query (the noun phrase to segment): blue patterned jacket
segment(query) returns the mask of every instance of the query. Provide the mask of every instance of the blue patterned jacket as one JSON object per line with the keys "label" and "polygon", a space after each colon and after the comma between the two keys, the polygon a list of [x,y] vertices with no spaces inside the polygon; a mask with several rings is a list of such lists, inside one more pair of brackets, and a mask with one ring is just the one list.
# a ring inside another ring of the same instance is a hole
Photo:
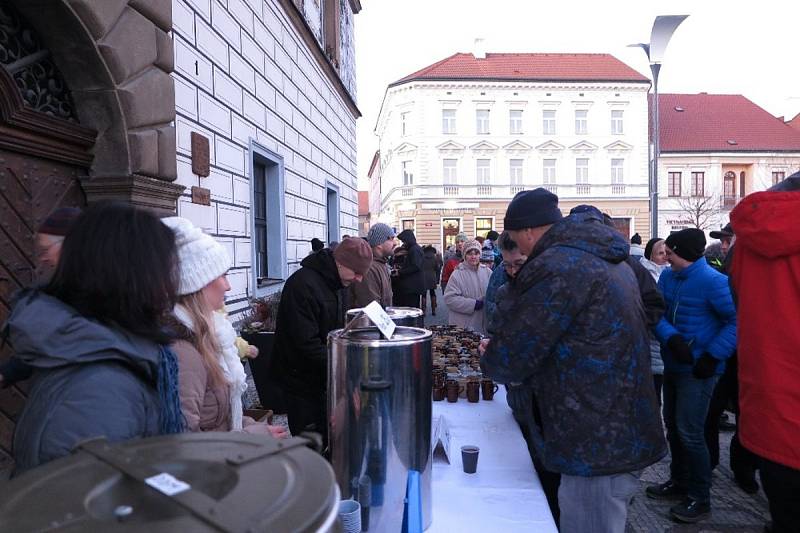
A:
{"label": "blue patterned jacket", "polygon": [[529,421],[534,448],[547,469],[569,475],[594,476],[637,471],[657,461],[667,453],[650,370],[649,336],[642,302],[634,273],[625,262],[629,246],[623,237],[590,212],[565,217],[546,232],[513,283],[507,283],[499,289],[493,335],[482,361],[483,371],[500,383],[524,382],[530,385],[537,400],[542,425],[535,424],[531,413]]}

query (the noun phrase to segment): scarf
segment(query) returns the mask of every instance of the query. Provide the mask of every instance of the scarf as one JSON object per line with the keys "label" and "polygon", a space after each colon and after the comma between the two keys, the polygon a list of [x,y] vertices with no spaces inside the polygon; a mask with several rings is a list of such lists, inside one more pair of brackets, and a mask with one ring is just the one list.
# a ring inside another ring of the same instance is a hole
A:
{"label": "scarf", "polygon": [[[214,311],[212,318],[214,331],[218,345],[221,351],[217,360],[226,380],[230,385],[231,425],[231,431],[241,431],[243,426],[243,412],[242,395],[247,389],[246,375],[235,344],[237,336],[232,325],[223,314]],[[194,330],[194,326],[187,310],[182,305],[176,305],[174,312],[175,316],[190,330]]]}

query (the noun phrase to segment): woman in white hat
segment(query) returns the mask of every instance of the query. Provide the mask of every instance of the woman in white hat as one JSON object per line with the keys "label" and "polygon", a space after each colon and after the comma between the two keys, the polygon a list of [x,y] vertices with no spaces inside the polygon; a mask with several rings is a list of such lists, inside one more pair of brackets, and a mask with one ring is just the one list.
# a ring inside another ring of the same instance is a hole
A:
{"label": "woman in white hat", "polygon": [[470,329],[480,333],[486,333],[486,324],[484,306],[484,300],[492,270],[486,266],[480,263],[481,253],[481,244],[474,239],[465,243],[463,249],[464,261],[457,266],[449,279],[444,294],[445,303],[448,307],[450,324]]}
{"label": "woman in white hat", "polygon": [[247,389],[246,376],[238,354],[235,331],[225,315],[216,311],[223,308],[225,293],[231,288],[225,275],[232,264],[229,256],[221,245],[186,219],[178,217],[162,219],[175,233],[179,262],[179,299],[173,313],[176,320],[173,326],[177,339],[172,346],[178,360],[180,400],[188,431],[243,431],[251,433],[268,433],[277,438],[286,437],[286,429],[257,422],[243,415],[242,395]]}

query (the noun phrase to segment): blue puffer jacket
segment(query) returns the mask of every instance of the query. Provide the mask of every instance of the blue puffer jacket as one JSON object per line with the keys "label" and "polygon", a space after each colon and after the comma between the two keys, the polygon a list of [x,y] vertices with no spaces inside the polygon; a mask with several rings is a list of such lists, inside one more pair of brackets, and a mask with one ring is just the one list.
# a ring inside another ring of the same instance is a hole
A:
{"label": "blue puffer jacket", "polygon": [[674,335],[680,334],[690,343],[694,359],[698,358],[704,353],[708,353],[721,362],[717,366],[716,374],[721,375],[724,371],[725,365],[724,361],[732,355],[736,346],[736,313],[727,278],[709,266],[703,257],[683,270],[678,272],[668,269],[662,273],[658,285],[664,297],[667,307],[667,311],[656,328],[656,335],[662,344],[662,356],[665,367],[665,373],[691,373],[691,365],[676,362],[666,344],[668,339]]}
{"label": "blue puffer jacket", "polygon": [[501,266],[495,268],[491,275],[484,299],[486,321],[488,334],[491,334],[493,330],[493,321],[496,317],[497,305],[497,297],[498,289],[507,283],[510,279],[505,269]]}

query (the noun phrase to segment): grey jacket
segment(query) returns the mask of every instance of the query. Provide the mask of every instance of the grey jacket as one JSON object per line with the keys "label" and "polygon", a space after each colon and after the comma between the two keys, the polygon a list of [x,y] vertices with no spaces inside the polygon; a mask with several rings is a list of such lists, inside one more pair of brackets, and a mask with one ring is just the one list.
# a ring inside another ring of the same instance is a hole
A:
{"label": "grey jacket", "polygon": [[159,433],[159,412],[155,379],[158,367],[159,349],[156,344],[86,318],[59,300],[36,290],[26,290],[19,295],[6,325],[9,341],[17,358],[34,367],[33,382],[28,400],[16,425],[13,447],[16,464],[15,475],[57,458],[68,455],[77,444],[88,439],[103,437],[113,442],[155,435]]}

